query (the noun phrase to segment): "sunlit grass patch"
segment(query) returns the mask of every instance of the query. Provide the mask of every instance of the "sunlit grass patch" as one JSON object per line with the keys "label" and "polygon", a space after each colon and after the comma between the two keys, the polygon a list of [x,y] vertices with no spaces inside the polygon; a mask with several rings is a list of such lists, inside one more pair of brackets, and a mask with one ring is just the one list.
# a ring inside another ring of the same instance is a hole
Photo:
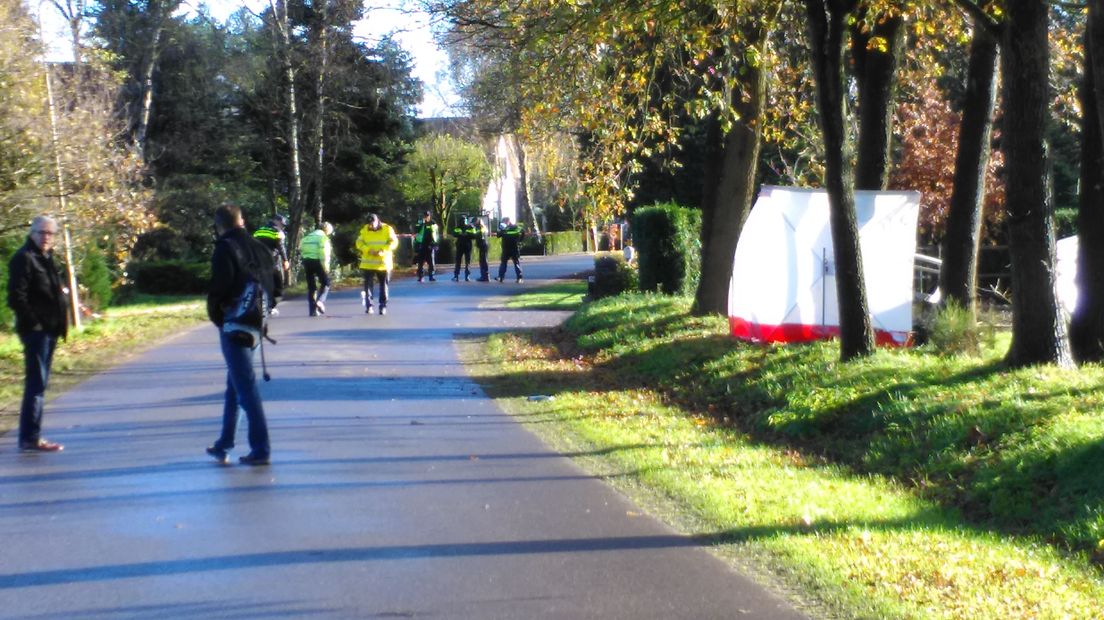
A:
{"label": "sunlit grass patch", "polygon": [[[976,357],[950,357],[917,350],[883,350],[868,360],[841,365],[835,343],[785,347],[744,345],[728,339],[724,319],[688,317],[686,300],[633,294],[586,305],[558,331],[492,336],[484,351],[491,361],[476,372],[489,390],[554,445],[563,449],[601,455],[591,464],[651,508],[694,533],[751,556],[840,615],[864,617],[981,618],[1104,618],[1104,577],[1090,558],[1104,547],[1104,425],[1101,368],[1003,370],[999,360],[1008,339],[999,337]],[[554,396],[549,402],[525,402],[531,393]]]}
{"label": "sunlit grass patch", "polygon": [[[142,351],[167,337],[201,323],[207,318],[204,301],[195,297],[154,297],[140,299],[126,305],[108,308],[99,318],[87,321],[81,331],[71,330],[66,340],[60,342],[56,350],[47,398],[49,398],[78,383],[89,375],[109,367],[131,354]],[[23,371],[22,346],[17,335],[10,333],[0,336],[0,432],[14,426],[22,391]]]}
{"label": "sunlit grass patch", "polygon": [[534,291],[509,299],[505,304],[506,308],[530,310],[577,310],[582,304],[583,298],[587,293],[587,285],[585,281],[575,280],[569,280],[542,287]]}

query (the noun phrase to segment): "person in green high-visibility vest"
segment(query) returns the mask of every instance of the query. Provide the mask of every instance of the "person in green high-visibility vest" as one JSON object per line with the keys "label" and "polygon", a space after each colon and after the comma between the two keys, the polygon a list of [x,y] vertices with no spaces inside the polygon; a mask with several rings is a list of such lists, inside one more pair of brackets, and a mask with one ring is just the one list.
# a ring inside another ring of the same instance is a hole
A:
{"label": "person in green high-visibility vest", "polygon": [[327,222],[323,222],[317,229],[304,236],[300,244],[300,252],[307,282],[309,316],[316,316],[325,313],[325,303],[330,287],[330,279],[328,274],[332,251],[330,236],[333,232],[333,226]]}
{"label": "person in green high-visibility vest", "polygon": [[270,250],[273,260],[274,267],[273,274],[274,282],[270,313],[272,315],[279,314],[275,307],[282,298],[285,280],[285,275],[290,268],[285,241],[285,231],[288,221],[286,217],[280,214],[275,214],[266,225],[259,227],[252,236]]}

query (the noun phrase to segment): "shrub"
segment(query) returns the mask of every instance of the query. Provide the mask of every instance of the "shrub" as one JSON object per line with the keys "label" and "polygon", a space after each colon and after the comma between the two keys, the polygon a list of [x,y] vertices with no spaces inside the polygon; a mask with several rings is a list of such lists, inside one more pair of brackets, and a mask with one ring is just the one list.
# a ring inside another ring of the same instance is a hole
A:
{"label": "shrub", "polygon": [[113,276],[102,251],[98,248],[93,246],[88,252],[80,265],[79,279],[81,284],[86,290],[86,296],[82,301],[89,307],[95,310],[106,308],[111,302],[113,295],[112,287],[113,281]]}
{"label": "shrub", "polygon": [[132,262],[128,268],[128,274],[138,292],[150,294],[198,294],[206,292],[210,278],[210,266],[208,262],[172,260],[148,261]]}
{"label": "shrub", "polygon": [[592,299],[598,299],[619,294],[637,289],[638,279],[636,269],[626,261],[622,253],[613,252],[600,254],[595,256],[595,272],[593,284],[588,292]]}
{"label": "shrub", "polygon": [[639,257],[639,286],[642,291],[661,291],[667,294],[689,294],[696,288],[700,271],[700,239],[701,217],[700,211],[668,203],[639,209],[633,214],[633,241]]}
{"label": "shrub", "polygon": [[924,320],[923,327],[926,331],[927,345],[937,352],[947,355],[979,355],[983,343],[988,343],[996,337],[993,328],[978,322],[970,311],[953,301],[948,301],[946,305],[933,310]]}
{"label": "shrub", "polygon": [[[11,236],[0,239],[0,255],[3,261],[0,265],[0,290],[6,294],[9,276],[8,269],[8,263],[13,255],[22,245],[26,241],[26,237],[20,236]],[[14,315],[7,303],[0,303],[0,324],[9,329],[14,329]]]}

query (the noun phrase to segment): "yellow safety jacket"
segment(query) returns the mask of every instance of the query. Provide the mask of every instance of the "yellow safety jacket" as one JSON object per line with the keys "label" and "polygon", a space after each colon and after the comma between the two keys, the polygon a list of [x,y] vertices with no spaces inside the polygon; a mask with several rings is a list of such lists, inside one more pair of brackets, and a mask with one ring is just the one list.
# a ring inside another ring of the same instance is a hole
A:
{"label": "yellow safety jacket", "polygon": [[328,269],[331,255],[331,241],[322,229],[317,229],[305,236],[300,243],[300,252],[303,259],[315,259],[320,260],[323,266]]}
{"label": "yellow safety jacket", "polygon": [[379,230],[373,230],[367,225],[362,227],[355,245],[360,255],[360,269],[372,271],[391,271],[393,266],[392,254],[398,245],[398,238],[390,225],[381,223]]}

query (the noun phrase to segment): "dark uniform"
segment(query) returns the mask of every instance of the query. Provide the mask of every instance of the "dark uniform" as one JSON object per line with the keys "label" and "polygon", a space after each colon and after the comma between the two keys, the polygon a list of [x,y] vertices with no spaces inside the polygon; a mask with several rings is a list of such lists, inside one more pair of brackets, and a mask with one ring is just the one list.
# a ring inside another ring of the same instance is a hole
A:
{"label": "dark uniform", "polygon": [[475,226],[469,223],[465,223],[460,226],[454,228],[452,233],[456,241],[455,264],[453,281],[458,281],[462,262],[464,267],[464,281],[470,281],[470,267],[472,248],[473,243],[478,233],[479,229]]}
{"label": "dark uniform", "polygon": [[485,224],[481,218],[476,220],[475,225],[476,234],[475,239],[475,245],[478,252],[478,256],[480,271],[479,281],[485,282],[489,281],[489,267],[487,257],[489,251],[489,247],[487,239],[488,231]]}
{"label": "dark uniform", "polygon": [[424,268],[428,263],[428,277],[430,281],[435,281],[435,256],[438,244],[438,226],[431,221],[427,222],[423,221],[419,223],[416,229],[414,238],[418,281],[422,281],[425,274]]}
{"label": "dark uniform", "polygon": [[498,277],[496,279],[500,282],[504,281],[508,261],[513,260],[517,281],[522,283],[523,277],[522,270],[520,266],[520,250],[521,242],[524,236],[524,231],[516,224],[509,224],[498,231],[497,235],[502,241],[502,251],[501,260]]}

